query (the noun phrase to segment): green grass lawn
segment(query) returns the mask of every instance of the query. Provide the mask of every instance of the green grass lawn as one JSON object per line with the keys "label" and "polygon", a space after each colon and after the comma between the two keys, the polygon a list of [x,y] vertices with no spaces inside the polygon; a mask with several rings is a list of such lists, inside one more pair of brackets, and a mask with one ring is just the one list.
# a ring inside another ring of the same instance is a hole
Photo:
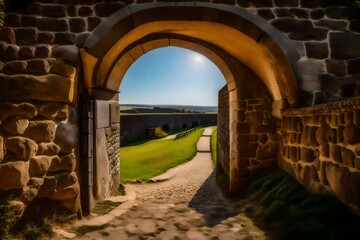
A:
{"label": "green grass lawn", "polygon": [[212,159],[214,166],[216,166],[217,160],[217,127],[213,127],[212,129],[211,144],[211,153]]}
{"label": "green grass lawn", "polygon": [[159,139],[147,141],[143,141],[125,146],[120,149],[120,162],[121,182],[126,182],[136,180],[146,180],[163,173],[167,170],[180,164],[192,159],[196,153],[196,144],[204,130],[203,127],[184,138],[175,141],[172,139],[165,140]]}

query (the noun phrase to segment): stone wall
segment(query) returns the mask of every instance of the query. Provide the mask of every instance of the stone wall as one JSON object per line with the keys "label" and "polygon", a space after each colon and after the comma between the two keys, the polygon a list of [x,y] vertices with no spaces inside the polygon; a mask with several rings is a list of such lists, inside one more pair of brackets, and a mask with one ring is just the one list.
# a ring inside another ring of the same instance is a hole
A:
{"label": "stone wall", "polygon": [[64,207],[75,212],[79,211],[80,205],[79,193],[80,189],[76,172],[77,162],[77,154],[78,134],[76,110],[73,106],[63,103],[40,103],[36,102],[4,103],[0,102],[0,197],[9,197],[18,210],[17,212],[20,216],[25,209],[25,207],[35,199],[46,198],[58,201]]}
{"label": "stone wall", "polygon": [[229,110],[229,94],[228,89],[226,84],[219,92],[218,95],[218,100],[217,133],[217,168],[222,168],[229,178],[229,172],[230,166],[229,168],[230,150],[230,130],[229,125],[230,127]]}
{"label": "stone wall", "polygon": [[281,156],[279,160],[279,164],[282,168],[293,176],[308,189],[316,193],[329,192],[335,195],[342,201],[354,209],[360,211],[360,98],[352,98],[341,102],[298,109],[292,109],[284,111],[281,126],[280,142]]}
{"label": "stone wall", "polygon": [[163,127],[166,126],[171,130],[186,128],[201,125],[216,125],[217,114],[121,114],[121,123],[120,142],[122,146],[129,143],[137,140],[146,139],[147,135],[146,133],[148,128],[157,127],[165,128]]}

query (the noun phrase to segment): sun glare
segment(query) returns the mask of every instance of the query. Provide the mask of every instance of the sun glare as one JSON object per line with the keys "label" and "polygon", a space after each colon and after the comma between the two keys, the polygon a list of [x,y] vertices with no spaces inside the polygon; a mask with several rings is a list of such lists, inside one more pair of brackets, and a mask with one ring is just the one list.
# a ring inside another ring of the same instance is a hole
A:
{"label": "sun glare", "polygon": [[202,55],[195,53],[193,57],[194,62],[196,63],[200,63],[204,62],[205,59],[204,58]]}

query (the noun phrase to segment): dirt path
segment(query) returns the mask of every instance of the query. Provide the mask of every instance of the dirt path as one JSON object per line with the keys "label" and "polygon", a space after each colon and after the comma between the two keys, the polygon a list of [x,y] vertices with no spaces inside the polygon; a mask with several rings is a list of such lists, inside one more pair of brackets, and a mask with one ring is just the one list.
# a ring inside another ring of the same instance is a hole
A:
{"label": "dirt path", "polygon": [[259,239],[265,239],[264,232],[257,228],[250,219],[245,216],[239,205],[230,202],[222,196],[215,186],[215,176],[211,159],[210,146],[211,128],[206,128],[197,145],[198,151],[197,155],[190,161],[175,168],[172,177],[166,181],[142,184],[130,184],[126,185],[126,189],[131,189],[136,192],[136,199],[133,207],[119,217],[111,221],[105,229],[89,233],[78,239],[160,239],[169,240],[174,239],[203,240]]}

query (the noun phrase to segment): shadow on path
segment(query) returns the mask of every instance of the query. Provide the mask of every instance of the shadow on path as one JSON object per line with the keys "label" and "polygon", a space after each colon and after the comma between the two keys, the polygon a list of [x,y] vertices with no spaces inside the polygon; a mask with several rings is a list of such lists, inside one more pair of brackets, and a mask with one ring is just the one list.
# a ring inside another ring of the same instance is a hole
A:
{"label": "shadow on path", "polygon": [[234,204],[224,197],[221,192],[217,187],[215,180],[215,169],[202,185],[196,193],[190,202],[189,207],[194,209],[198,212],[203,214],[204,220],[204,226],[212,227],[222,222],[221,221],[234,216],[239,213],[239,208]]}

